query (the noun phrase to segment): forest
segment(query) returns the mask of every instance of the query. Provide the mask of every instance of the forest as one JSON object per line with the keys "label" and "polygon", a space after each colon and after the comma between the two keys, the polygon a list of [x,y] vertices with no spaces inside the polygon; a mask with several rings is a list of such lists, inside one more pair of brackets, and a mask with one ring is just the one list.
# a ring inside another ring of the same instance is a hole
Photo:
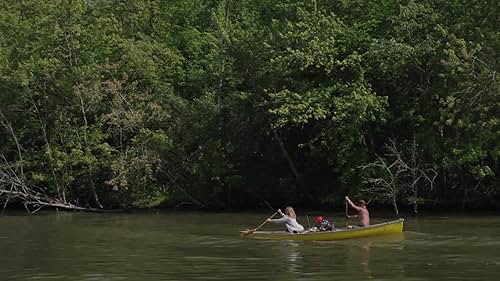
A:
{"label": "forest", "polygon": [[50,0],[1,0],[0,9],[0,208],[24,206],[31,214],[43,208],[86,210],[168,207],[213,210],[274,208],[288,204],[305,208],[342,207],[344,195],[371,200],[371,204],[416,213],[423,206],[470,208],[500,208],[499,158],[500,154],[499,29],[500,1],[494,0]]}

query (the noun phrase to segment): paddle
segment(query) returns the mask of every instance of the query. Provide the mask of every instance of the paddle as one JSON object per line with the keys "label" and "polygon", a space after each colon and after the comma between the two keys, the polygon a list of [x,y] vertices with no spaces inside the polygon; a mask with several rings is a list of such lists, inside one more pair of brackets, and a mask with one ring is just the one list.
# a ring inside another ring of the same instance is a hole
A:
{"label": "paddle", "polygon": [[348,203],[346,199],[345,202],[345,207],[346,223],[346,230],[348,226],[348,221],[349,217],[348,212]]}
{"label": "paddle", "polygon": [[275,212],[273,215],[268,218],[262,223],[257,227],[253,229],[249,229],[241,231],[242,234],[246,236],[247,235],[251,234],[261,228],[266,224],[268,219],[272,219],[274,216],[278,214],[278,212]]}

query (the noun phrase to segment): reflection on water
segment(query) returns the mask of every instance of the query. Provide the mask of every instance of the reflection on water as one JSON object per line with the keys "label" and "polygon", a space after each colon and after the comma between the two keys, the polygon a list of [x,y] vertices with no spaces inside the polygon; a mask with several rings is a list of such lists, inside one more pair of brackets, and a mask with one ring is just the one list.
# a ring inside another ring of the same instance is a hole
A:
{"label": "reflection on water", "polygon": [[[363,279],[376,279],[377,267],[380,267],[377,256],[382,252],[390,251],[393,256],[404,249],[404,243],[405,237],[404,232],[400,234],[393,234],[382,236],[342,241],[346,245],[348,264],[354,266],[358,271],[359,277]],[[404,268],[393,265],[392,274],[398,272],[404,276]],[[373,258],[375,262],[371,262]]]}
{"label": "reflection on water", "polygon": [[286,260],[286,261],[288,265],[288,271],[291,273],[300,273],[300,269],[302,268],[302,257],[300,251],[300,245],[298,242],[294,241],[283,241],[283,245],[284,249],[287,249]]}
{"label": "reflection on water", "polygon": [[[43,216],[12,216],[0,217],[0,280],[93,280],[97,281],[112,280],[298,280],[451,280],[497,280],[500,276],[498,270],[500,263],[498,253],[500,246],[498,217],[462,217],[409,219],[405,221],[405,233],[370,238],[327,242],[277,241],[242,239],[237,232],[251,225],[257,225],[262,219],[262,215],[242,214],[157,213],[153,214],[114,214],[104,215],[72,213],[60,214],[51,213]],[[270,229],[278,226],[266,226]]]}
{"label": "reflection on water", "polygon": [[368,279],[372,279],[373,277],[369,267],[370,251],[371,244],[374,243],[371,241],[366,241],[362,243],[362,250],[360,264],[363,272],[364,272]]}

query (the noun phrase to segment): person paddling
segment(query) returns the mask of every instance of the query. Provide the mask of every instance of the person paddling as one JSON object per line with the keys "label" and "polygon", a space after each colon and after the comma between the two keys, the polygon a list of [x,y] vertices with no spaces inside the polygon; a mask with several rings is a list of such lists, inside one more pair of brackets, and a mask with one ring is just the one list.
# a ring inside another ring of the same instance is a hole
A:
{"label": "person paddling", "polygon": [[358,214],[356,215],[350,216],[346,213],[347,218],[358,218],[358,226],[361,227],[365,227],[370,225],[370,217],[369,212],[366,206],[366,202],[363,200],[359,200],[359,205],[355,205],[349,198],[348,196],[345,196],[345,200],[347,201],[350,206],[356,210]]}
{"label": "person paddling", "polygon": [[280,223],[284,223],[285,225],[285,231],[292,233],[300,233],[304,231],[304,227],[296,221],[296,214],[294,210],[291,206],[287,206],[285,209],[285,214],[280,210],[282,209],[278,209],[278,213],[282,216],[280,219],[270,219],[266,220],[269,222]]}

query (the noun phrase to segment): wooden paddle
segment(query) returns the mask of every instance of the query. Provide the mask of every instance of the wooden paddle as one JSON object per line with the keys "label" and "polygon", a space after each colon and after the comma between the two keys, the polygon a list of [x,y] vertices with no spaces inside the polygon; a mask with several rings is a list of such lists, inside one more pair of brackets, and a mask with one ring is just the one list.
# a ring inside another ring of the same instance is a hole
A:
{"label": "wooden paddle", "polygon": [[257,227],[253,229],[249,229],[241,231],[241,233],[245,236],[251,234],[261,228],[266,224],[268,219],[271,219],[279,213],[277,212],[274,213],[274,214],[265,220]]}
{"label": "wooden paddle", "polygon": [[346,230],[348,226],[348,221],[349,217],[348,212],[348,203],[346,199],[345,202],[345,207],[346,223]]}

